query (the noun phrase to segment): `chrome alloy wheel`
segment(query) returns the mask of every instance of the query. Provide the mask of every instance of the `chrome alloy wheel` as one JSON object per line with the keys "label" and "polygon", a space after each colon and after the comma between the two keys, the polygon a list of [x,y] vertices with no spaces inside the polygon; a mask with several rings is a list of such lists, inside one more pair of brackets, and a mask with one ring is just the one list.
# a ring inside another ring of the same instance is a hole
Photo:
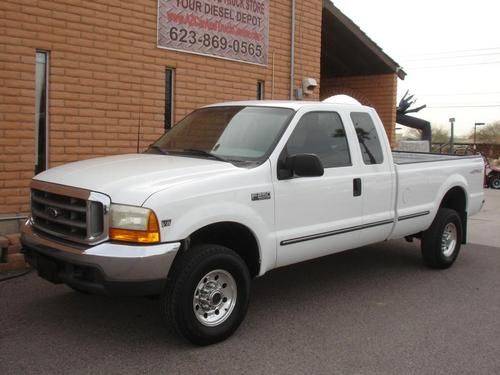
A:
{"label": "chrome alloy wheel", "polygon": [[445,227],[441,239],[441,250],[444,256],[448,257],[452,255],[456,247],[457,243],[457,229],[455,223],[449,222]]}
{"label": "chrome alloy wheel", "polygon": [[199,282],[194,292],[193,301],[193,310],[195,315],[199,322],[205,326],[212,327],[219,325],[225,321],[231,314],[235,306],[237,298],[237,285],[231,274],[224,270],[218,269],[206,274]]}

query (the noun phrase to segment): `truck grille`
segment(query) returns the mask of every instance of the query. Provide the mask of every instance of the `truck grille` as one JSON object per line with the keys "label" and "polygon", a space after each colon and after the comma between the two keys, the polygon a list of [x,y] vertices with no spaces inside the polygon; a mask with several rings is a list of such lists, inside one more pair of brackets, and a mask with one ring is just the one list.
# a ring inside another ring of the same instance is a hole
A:
{"label": "truck grille", "polygon": [[88,244],[92,244],[107,237],[107,229],[105,223],[106,208],[104,202],[90,199],[91,195],[96,193],[85,192],[84,194],[80,191],[73,195],[71,193],[71,188],[62,188],[58,187],[51,190],[58,190],[57,192],[51,191],[49,184],[44,184],[44,190],[32,187],[31,192],[32,224],[34,228],[47,234],[71,241]]}

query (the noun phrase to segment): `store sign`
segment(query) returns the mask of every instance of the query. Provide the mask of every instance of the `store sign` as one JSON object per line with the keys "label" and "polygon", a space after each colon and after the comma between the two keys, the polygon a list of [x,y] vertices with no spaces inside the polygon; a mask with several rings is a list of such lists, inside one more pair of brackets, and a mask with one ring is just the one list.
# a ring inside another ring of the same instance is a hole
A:
{"label": "store sign", "polygon": [[269,8],[269,0],[158,0],[158,20],[157,41],[158,47],[252,63],[266,65],[268,54]]}

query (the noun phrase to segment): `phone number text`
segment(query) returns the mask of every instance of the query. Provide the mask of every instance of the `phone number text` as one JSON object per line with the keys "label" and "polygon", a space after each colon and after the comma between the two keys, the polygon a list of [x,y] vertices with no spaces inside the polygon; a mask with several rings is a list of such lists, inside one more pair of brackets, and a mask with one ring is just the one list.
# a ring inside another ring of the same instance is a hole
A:
{"label": "phone number text", "polygon": [[239,39],[227,39],[225,36],[213,35],[207,33],[203,34],[200,34],[192,30],[187,30],[183,28],[171,27],[169,31],[169,36],[172,41],[177,42],[186,43],[192,45],[203,45],[203,47],[216,49],[233,51],[234,53],[259,57],[261,57],[263,52],[263,48],[261,44],[237,40]]}

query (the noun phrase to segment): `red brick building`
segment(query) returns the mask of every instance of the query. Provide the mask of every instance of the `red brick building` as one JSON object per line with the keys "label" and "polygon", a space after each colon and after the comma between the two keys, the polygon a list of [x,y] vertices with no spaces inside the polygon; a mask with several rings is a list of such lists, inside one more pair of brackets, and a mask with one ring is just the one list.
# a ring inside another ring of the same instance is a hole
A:
{"label": "red brick building", "polygon": [[[312,78],[319,84],[311,95],[305,95],[303,99],[318,100],[343,92],[377,108],[392,142],[394,134],[397,77],[404,78],[404,71],[328,0],[253,0],[253,11],[268,24],[264,44],[267,59],[260,64],[237,61],[158,47],[158,0],[1,0],[0,5],[0,227],[16,216],[21,216],[29,211],[29,183],[35,172],[67,162],[111,154],[135,152],[144,149],[170,126],[196,107],[215,102],[258,98],[273,99],[286,99],[299,97],[304,78]],[[239,3],[231,0],[200,0],[201,6],[221,5],[216,9],[210,10],[212,18],[229,18],[235,15],[223,9],[224,5]],[[182,37],[180,29],[170,30],[170,37],[179,41]],[[172,0],[170,4],[189,6],[192,0]],[[244,19],[238,14],[239,20],[250,24],[258,21],[250,16]],[[252,55],[258,56],[258,47],[251,47]],[[193,46],[204,41],[193,38]]]}

